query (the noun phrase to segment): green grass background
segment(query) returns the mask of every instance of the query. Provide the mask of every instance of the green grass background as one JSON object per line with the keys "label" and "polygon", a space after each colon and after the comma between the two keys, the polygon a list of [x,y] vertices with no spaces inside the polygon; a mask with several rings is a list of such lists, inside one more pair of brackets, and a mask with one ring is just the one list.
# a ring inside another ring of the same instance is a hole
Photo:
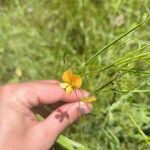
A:
{"label": "green grass background", "polygon": [[[61,80],[61,74],[66,70],[69,65],[76,71],[96,52],[122,34],[147,18],[150,13],[150,0],[71,0],[0,0],[0,84],[33,80],[48,79],[56,79]],[[94,115],[90,115],[82,118],[79,122],[75,124],[64,132],[64,135],[87,146],[91,150],[127,150],[146,150],[150,149],[150,76],[150,55],[137,59],[122,66],[111,67],[107,70],[103,71],[98,74],[94,74],[95,70],[100,69],[104,67],[134,50],[145,45],[150,44],[150,20],[141,27],[113,45],[106,51],[100,54],[91,64],[86,67],[84,72],[92,71],[93,73],[84,77],[84,87],[90,91],[102,86],[106,83],[117,73],[122,69],[127,70],[125,74],[121,75],[112,83],[107,86],[104,90],[97,93],[97,101],[94,105]],[[128,90],[128,92],[116,92],[116,89],[123,90]],[[150,51],[148,48],[141,52],[146,53]],[[139,91],[131,92],[135,89]]]}

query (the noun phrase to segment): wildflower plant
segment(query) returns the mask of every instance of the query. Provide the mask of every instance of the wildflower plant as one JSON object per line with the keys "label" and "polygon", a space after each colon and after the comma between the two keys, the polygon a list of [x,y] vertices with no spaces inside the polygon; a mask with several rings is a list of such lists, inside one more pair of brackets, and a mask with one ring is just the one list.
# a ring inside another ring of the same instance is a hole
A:
{"label": "wildflower plant", "polygon": [[[86,72],[86,67],[97,57],[103,52],[107,50],[110,47],[126,36],[130,33],[139,28],[145,23],[149,20],[149,18],[147,19],[136,26],[130,30],[123,34],[113,41],[100,50],[98,51],[85,62],[84,61],[83,65],[78,71],[80,75],[74,74],[72,70],[73,69],[69,69],[64,72],[62,76],[62,81],[64,81],[64,83],[60,83],[60,88],[61,86],[65,90],[67,94],[71,94],[74,90],[81,88],[82,83],[83,81],[83,77],[101,73],[107,70],[112,68],[112,67],[116,68],[117,66],[118,70],[117,73],[114,73],[114,76],[108,81],[103,85],[102,85],[96,89],[95,89],[90,93],[94,95],[103,90],[105,90],[105,88],[115,81],[117,82],[117,80],[120,76],[120,78],[130,70],[125,70],[124,68],[133,61],[137,61],[135,60],[140,59],[147,57],[150,53],[150,52],[143,53],[139,53],[141,52],[145,49],[149,47],[150,47],[150,45],[146,45],[138,49],[128,53],[124,56],[116,60],[110,64],[109,64],[101,69],[99,69],[98,65],[94,65],[97,67],[94,71],[90,71]],[[135,121],[131,114],[129,117],[135,126],[136,126],[140,133],[143,137],[146,143],[150,146],[150,142],[148,138],[138,126]],[[117,89],[112,88],[111,90],[113,90],[117,92],[127,92],[131,93],[136,92],[149,92],[149,90],[132,90],[134,91],[126,90],[122,90],[115,88]],[[82,98],[81,101],[88,102],[92,102],[96,101],[96,97],[90,95],[90,96]]]}
{"label": "wildflower plant", "polygon": [[[143,24],[149,20],[149,18],[147,19],[136,26],[130,30],[126,32],[110,43],[108,44],[104,47],[98,51],[91,57],[85,62],[84,62],[83,66],[79,69],[79,73],[85,76],[86,75],[94,74],[98,74],[112,67],[114,67],[122,64],[125,65],[126,65],[132,61],[134,61],[139,58],[142,58],[150,54],[150,52],[139,54],[137,53],[139,52],[150,46],[150,45],[147,45],[140,48],[130,53],[129,53],[123,57],[116,60],[114,62],[99,70],[100,69],[86,73],[84,72],[86,68],[87,65],[91,62],[103,52],[105,51],[114,44],[123,38],[127,35],[143,25]],[[64,83],[60,83],[60,87],[61,87],[65,90],[67,94],[71,94],[73,90],[78,89],[81,87],[82,83],[82,77],[79,75],[73,73],[72,69],[69,69],[63,73],[62,77],[62,81],[64,81]],[[104,88],[108,85],[115,80],[118,75],[113,79],[111,80],[110,81],[101,87],[97,89],[93,92],[91,93],[93,94],[98,92]],[[96,101],[96,97],[94,96],[90,96],[92,97],[85,97],[81,100],[87,102],[91,102]],[[122,74],[125,72],[121,69],[119,70],[123,72]],[[97,68],[99,68],[98,66],[97,64]],[[122,66],[121,67],[122,69]]]}
{"label": "wildflower plant", "polygon": [[[95,65],[95,67],[94,71],[90,71],[89,68],[87,73],[86,71],[86,67],[89,66],[90,66],[91,62],[103,52],[104,52],[109,49],[108,48],[112,46],[120,40],[126,36],[130,33],[141,27],[141,26],[149,20],[149,18],[147,19],[136,26],[130,30],[123,34],[113,41],[100,50],[98,51],[93,55],[86,61],[83,64],[78,70],[77,73],[79,74],[74,73],[74,72],[71,65],[69,67],[68,65],[68,70],[65,70],[62,75],[62,81],[64,81],[60,83],[60,87],[64,89],[68,95],[69,94],[70,94],[77,89],[80,89],[84,81],[83,78],[88,76],[93,75],[99,74],[114,67],[115,68],[117,68],[117,72],[114,72],[111,79],[107,81],[102,85],[101,86],[94,89],[88,97],[84,97],[80,100],[88,103],[90,102],[94,102],[97,100],[95,96],[94,95],[102,91],[107,90],[107,88],[110,84],[114,83],[115,84],[119,84],[117,80],[130,71],[130,69],[125,69],[127,65],[134,61],[135,61],[138,59],[142,59],[146,57],[150,54],[150,52],[142,53],[141,52],[145,49],[149,47],[150,45],[146,45],[130,52],[128,53],[124,56],[118,59],[111,63],[100,69],[98,65]],[[148,138],[136,123],[134,119],[130,113],[129,117],[130,119],[139,131],[139,132],[142,136],[147,144],[150,146],[150,142]],[[149,88],[148,90],[126,90],[128,89],[124,90],[120,89],[118,85],[117,86],[116,88],[110,88],[108,89],[113,91],[120,92],[126,92],[130,93],[141,92],[149,92]],[[89,148],[83,147],[84,150],[88,149]],[[82,146],[79,148],[82,149]],[[68,63],[69,62],[65,63],[68,64]],[[95,115],[94,115],[95,117],[97,116]]]}
{"label": "wildflower plant", "polygon": [[[73,150],[77,149],[82,150],[100,150],[107,149],[113,150],[140,149],[148,150],[150,146],[150,108],[149,110],[150,102],[150,77],[150,50],[149,52],[150,44],[149,40],[150,22],[148,17],[150,10],[150,1],[137,0],[129,1],[114,0],[109,2],[100,0],[80,0],[72,1],[46,0],[40,1],[32,0],[28,1],[12,0],[5,0],[0,2],[0,62],[0,80],[1,84],[8,82],[16,82],[29,80],[48,79],[57,79],[61,82],[59,85],[68,95],[80,88],[86,89],[91,95],[80,100],[88,103],[92,101],[93,107],[93,112],[87,116],[82,116],[78,122],[74,124],[68,129],[57,139],[56,143],[52,149],[55,150]],[[64,119],[61,117],[61,113],[60,109],[56,117],[60,122]],[[52,111],[49,106],[44,106],[44,110],[49,114]],[[44,120],[43,114],[37,114],[38,120]],[[68,118],[67,112],[63,112],[63,117]]]}

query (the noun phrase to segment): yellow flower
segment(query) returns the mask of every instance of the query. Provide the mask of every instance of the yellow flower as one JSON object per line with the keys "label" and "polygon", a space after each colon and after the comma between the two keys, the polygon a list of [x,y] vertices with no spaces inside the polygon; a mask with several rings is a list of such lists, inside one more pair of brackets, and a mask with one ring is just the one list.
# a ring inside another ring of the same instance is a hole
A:
{"label": "yellow flower", "polygon": [[71,94],[74,89],[79,88],[81,87],[82,83],[82,78],[78,75],[74,74],[70,68],[69,70],[65,71],[62,76],[62,81],[65,83],[60,83],[60,86],[65,89],[67,94]]}
{"label": "yellow flower", "polygon": [[87,96],[89,97],[85,97],[80,100],[84,102],[90,102],[88,103],[93,102],[97,100],[95,96]]}

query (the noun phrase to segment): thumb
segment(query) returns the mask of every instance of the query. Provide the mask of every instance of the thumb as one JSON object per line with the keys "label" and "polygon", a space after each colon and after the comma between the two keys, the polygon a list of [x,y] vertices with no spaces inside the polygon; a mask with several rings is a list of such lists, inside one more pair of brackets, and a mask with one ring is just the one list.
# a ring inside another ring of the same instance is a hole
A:
{"label": "thumb", "polygon": [[36,137],[39,141],[39,138],[45,139],[45,145],[47,145],[49,149],[49,146],[50,148],[58,136],[63,130],[77,119],[78,119],[80,115],[90,113],[92,110],[92,104],[88,103],[80,102],[76,102],[72,103],[66,104],[62,106],[55,110],[52,114],[48,116],[48,118],[41,122],[36,126]]}

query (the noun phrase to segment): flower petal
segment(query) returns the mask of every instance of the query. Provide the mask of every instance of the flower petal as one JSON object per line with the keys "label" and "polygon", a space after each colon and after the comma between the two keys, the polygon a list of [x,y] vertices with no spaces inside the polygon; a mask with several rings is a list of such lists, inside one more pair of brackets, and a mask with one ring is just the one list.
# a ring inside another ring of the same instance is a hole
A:
{"label": "flower petal", "polygon": [[86,102],[93,102],[97,100],[95,96],[88,96],[90,97],[85,97],[81,99],[81,101]]}
{"label": "flower petal", "polygon": [[71,84],[74,88],[80,88],[82,84],[82,78],[78,75],[73,75],[72,79]]}
{"label": "flower petal", "polygon": [[67,83],[60,83],[60,87],[65,89],[66,88],[70,85]]}
{"label": "flower petal", "polygon": [[73,90],[72,86],[70,84],[67,88],[66,86],[66,92],[67,94],[71,94]]}
{"label": "flower petal", "polygon": [[64,82],[71,83],[72,77],[73,77],[73,73],[71,69],[70,69],[66,71],[65,71],[62,76],[62,79]]}

